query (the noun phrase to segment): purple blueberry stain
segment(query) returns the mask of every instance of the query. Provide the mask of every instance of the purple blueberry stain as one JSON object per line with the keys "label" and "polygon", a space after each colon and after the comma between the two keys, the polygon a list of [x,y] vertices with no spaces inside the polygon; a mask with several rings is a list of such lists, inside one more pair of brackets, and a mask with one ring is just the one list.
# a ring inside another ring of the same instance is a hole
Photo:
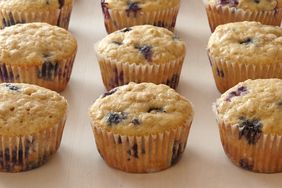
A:
{"label": "purple blueberry stain", "polygon": [[42,54],[43,62],[41,67],[38,71],[38,78],[43,79],[48,81],[53,80],[54,80],[57,75],[58,75],[59,70],[59,66],[58,62],[51,60],[51,55],[48,53],[44,53]]}
{"label": "purple blueberry stain", "polygon": [[120,31],[124,33],[131,31],[133,29],[129,27],[125,28]]}
{"label": "purple blueberry stain", "polygon": [[247,161],[249,160],[243,159],[242,158],[239,162],[240,167],[246,170],[247,170],[251,171],[253,168],[253,164],[251,164]]}
{"label": "purple blueberry stain", "polygon": [[141,123],[139,119],[137,118],[133,118],[131,122],[132,123],[134,124],[132,125],[140,125]]}
{"label": "purple blueberry stain", "polygon": [[110,19],[111,18],[108,8],[108,3],[105,2],[105,0],[102,0],[101,3],[102,11],[104,15],[104,19]]}
{"label": "purple blueberry stain", "polygon": [[253,39],[249,37],[246,38],[238,43],[242,44],[247,45],[248,45],[253,43]]}
{"label": "purple blueberry stain", "polygon": [[124,74],[122,70],[120,71],[116,68],[118,67],[114,67],[113,70],[112,78],[111,79],[109,85],[110,88],[114,88],[122,84],[126,84],[124,82]]}
{"label": "purple blueberry stain", "polygon": [[135,157],[133,158],[138,159],[139,158],[138,151],[138,146],[136,143],[134,144],[133,145],[127,152],[128,156],[128,161],[132,160],[131,159],[131,157]]}
{"label": "purple blueberry stain", "polygon": [[221,0],[218,2],[222,5],[227,5],[228,4],[232,6],[237,6],[239,4],[239,0]]}
{"label": "purple blueberry stain", "polygon": [[63,5],[64,7],[65,1],[66,0],[58,0],[59,5],[59,9],[62,9]]}
{"label": "purple blueberry stain", "polygon": [[115,88],[103,94],[102,98],[104,98],[113,94],[119,89]]}
{"label": "purple blueberry stain", "polygon": [[219,77],[224,78],[224,74],[223,70],[220,70],[217,66],[216,70],[218,78]]}
{"label": "purple blueberry stain", "polygon": [[5,84],[5,87],[12,91],[19,91],[20,87],[14,85],[9,83]]}
{"label": "purple blueberry stain", "polygon": [[169,86],[170,86],[170,87],[175,89],[177,86],[179,82],[180,76],[177,74],[173,74],[171,78],[167,80],[165,84]]}
{"label": "purple blueberry stain", "polygon": [[227,98],[224,100],[230,102],[232,98],[245,95],[245,93],[246,95],[248,91],[246,87],[244,86],[240,86],[238,89],[229,93]]}
{"label": "purple blueberry stain", "polygon": [[262,128],[263,126],[260,120],[258,119],[248,119],[244,117],[240,117],[239,119],[240,119],[238,127],[239,129],[239,139],[243,138],[243,137],[247,140],[249,145],[254,145],[258,141],[262,134]]}
{"label": "purple blueberry stain", "polygon": [[182,148],[182,144],[178,141],[177,140],[175,141],[174,142],[172,149],[171,164],[171,165],[175,165],[179,160],[180,159],[183,152]]}
{"label": "purple blueberry stain", "polygon": [[148,45],[142,45],[144,46],[139,46],[135,48],[138,49],[141,54],[143,55],[146,60],[150,62],[152,61],[152,57],[153,53],[152,51],[152,47]]}
{"label": "purple blueberry stain", "polygon": [[128,4],[128,8],[126,10],[127,16],[130,17],[131,13],[135,16],[133,17],[136,17],[138,12],[141,10],[140,5],[139,7],[139,2],[130,2],[129,0]]}
{"label": "purple blueberry stain", "polygon": [[107,125],[110,126],[116,125],[122,122],[123,120],[127,119],[127,114],[123,112],[109,112],[106,118]]}

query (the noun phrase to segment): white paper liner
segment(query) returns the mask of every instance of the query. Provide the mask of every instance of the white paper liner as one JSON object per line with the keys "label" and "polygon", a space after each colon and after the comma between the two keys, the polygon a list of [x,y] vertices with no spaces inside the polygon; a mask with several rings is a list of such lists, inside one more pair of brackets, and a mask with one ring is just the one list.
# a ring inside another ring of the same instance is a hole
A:
{"label": "white paper liner", "polygon": [[244,81],[248,79],[258,79],[273,78],[277,78],[282,79],[282,62],[277,64],[273,63],[265,64],[253,63],[255,64],[249,64],[226,62],[223,61],[219,58],[214,58],[209,55],[210,62],[211,62],[214,79],[217,87],[220,92],[222,93],[234,86],[238,83]]}
{"label": "white paper liner", "polygon": [[219,123],[220,136],[224,150],[226,154],[234,164],[244,169],[256,172],[265,173],[275,173],[282,172],[282,159],[281,155],[282,151],[282,137],[277,135],[262,134],[258,141],[254,144],[249,144],[243,136],[240,140],[239,137],[239,129],[237,125],[226,125],[223,123]]}
{"label": "white paper liner", "polygon": [[249,21],[257,21],[263,23],[261,24],[269,25],[280,26],[282,17],[282,9],[273,10],[269,11],[253,11],[240,9],[236,9],[235,7],[222,6],[218,5],[212,5],[206,4],[208,5],[205,5],[208,19],[211,30],[213,32],[218,25],[220,25],[232,22]]}

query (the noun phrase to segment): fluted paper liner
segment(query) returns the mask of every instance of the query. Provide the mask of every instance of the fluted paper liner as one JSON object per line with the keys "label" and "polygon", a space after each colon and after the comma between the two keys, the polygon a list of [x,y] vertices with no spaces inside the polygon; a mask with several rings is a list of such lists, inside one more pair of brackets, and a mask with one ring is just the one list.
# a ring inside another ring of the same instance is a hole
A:
{"label": "fluted paper liner", "polygon": [[[6,82],[15,83],[26,83],[35,84],[59,92],[64,90],[70,78],[72,70],[73,63],[75,58],[76,52],[70,57],[62,61],[58,62],[57,68],[51,67],[50,64],[43,67],[43,65],[21,64],[16,65],[10,64],[6,64],[3,62],[0,63],[0,83]],[[56,65],[51,65],[54,66]]]}
{"label": "fluted paper liner", "polygon": [[212,33],[218,25],[220,25],[232,22],[249,21],[257,21],[263,23],[261,24],[269,25],[280,26],[282,17],[282,8],[269,11],[253,11],[249,10],[237,9],[234,7],[223,6],[217,5],[211,5],[207,4],[206,6],[206,10],[209,23]]}
{"label": "fluted paper liner", "polygon": [[94,135],[96,143],[97,148],[101,156],[109,166],[123,171],[135,173],[147,173],[160,171],[168,168],[176,163],[181,157],[185,149],[188,136],[191,125],[191,122],[188,122],[187,124],[174,129],[163,132],[156,134],[149,135],[143,136],[128,136],[116,134],[111,133],[96,126],[92,125]]}
{"label": "fluted paper liner", "polygon": [[34,134],[18,136],[8,136],[0,135],[0,171],[7,172],[18,172],[30,170],[38,167],[46,163],[51,157],[58,149],[60,145],[64,127],[66,118],[66,114],[60,121],[59,123],[53,126]]}
{"label": "fluted paper liner", "polygon": [[49,10],[43,11],[20,11],[0,9],[0,17],[2,21],[1,24],[1,28],[8,26],[14,25],[18,23],[44,22],[53,25],[58,26],[63,28],[68,29],[69,22],[71,14],[72,9],[72,5],[64,5],[61,9],[53,10],[54,11]]}
{"label": "fluted paper liner", "polygon": [[282,61],[281,63],[277,63],[261,64],[258,63],[248,64],[232,62],[226,62],[222,60],[219,58],[214,58],[210,56],[212,55],[207,54],[209,55],[209,59],[212,67],[213,74],[217,88],[222,93],[234,86],[238,83],[244,81],[248,79],[256,79],[277,78],[282,79]]}
{"label": "fluted paper liner", "polygon": [[157,10],[155,11],[140,11],[135,15],[137,16],[132,15],[132,13],[128,16],[126,11],[124,10],[113,10],[106,8],[107,10],[107,15],[104,20],[105,26],[108,33],[111,33],[117,30],[136,25],[144,25],[146,24],[153,25],[161,27],[164,27],[172,31],[174,31],[174,29],[179,9],[179,4],[175,7]]}
{"label": "fluted paper liner", "polygon": [[244,138],[239,139],[239,129],[237,125],[227,125],[223,123],[219,123],[219,127],[221,140],[224,150],[226,154],[233,163],[238,166],[247,170],[263,173],[273,173],[282,172],[282,159],[281,155],[282,151],[282,137],[277,135],[262,134],[256,144],[248,144],[248,141]]}
{"label": "fluted paper liner", "polygon": [[104,58],[96,53],[100,68],[101,73],[103,82],[107,90],[111,89],[118,86],[127,84],[130,82],[134,82],[138,83],[145,82],[151,82],[157,84],[165,84],[175,89],[177,88],[185,55],[184,55],[173,61],[165,63],[159,64],[150,63],[142,64],[133,64],[122,62],[117,62],[114,60]]}

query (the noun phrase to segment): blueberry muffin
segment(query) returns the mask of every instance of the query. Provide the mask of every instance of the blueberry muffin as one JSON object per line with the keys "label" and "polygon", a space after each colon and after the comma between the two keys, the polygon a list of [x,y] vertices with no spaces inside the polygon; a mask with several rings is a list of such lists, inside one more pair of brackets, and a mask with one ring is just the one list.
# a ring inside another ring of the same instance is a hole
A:
{"label": "blueberry muffin", "polygon": [[162,83],[168,85],[173,88],[177,87],[185,54],[185,44],[170,31],[164,28],[148,25],[141,26],[136,26],[123,29],[110,34],[100,41],[96,46],[96,52],[103,80],[105,87],[109,90],[117,86],[129,83],[130,81],[139,83],[142,82],[152,82],[158,84]]}
{"label": "blueberry muffin", "polygon": [[127,85],[118,87],[106,93],[96,100],[90,109],[90,117],[98,151],[109,166],[128,172],[141,173],[146,173],[159,171],[168,168],[176,163],[180,158],[185,149],[188,136],[193,116],[193,110],[190,102],[166,85],[156,85],[152,83],[145,83],[137,84],[132,82]]}
{"label": "blueberry muffin", "polygon": [[76,53],[77,47],[77,43],[75,39],[71,34],[71,33],[62,28],[56,26],[52,26],[46,23],[27,23],[25,24],[19,24],[0,30],[0,82],[20,82],[36,84],[53,90],[60,91],[64,90],[70,78],[73,63]]}
{"label": "blueberry muffin", "polygon": [[180,0],[101,0],[101,5],[104,16],[104,21],[107,32],[110,33],[124,28],[129,27],[136,25],[144,25],[148,24],[166,28],[173,31],[175,26],[179,8],[180,4]]}
{"label": "blueberry muffin", "polygon": [[206,6],[206,10],[211,30],[213,32],[217,26],[223,24],[232,22],[249,21],[257,21],[262,23],[268,25],[280,26],[282,17],[282,0],[207,0]]}
{"label": "blueberry muffin", "polygon": [[61,139],[66,118],[67,104],[66,100],[56,92],[34,85],[19,83],[2,83],[0,86],[0,143],[0,171],[9,172],[15,172],[26,171],[40,166],[47,162],[59,147]]}
{"label": "blueberry muffin", "polygon": [[20,23],[40,22],[44,22],[61,27],[68,29],[69,22],[71,14],[73,0],[0,0],[0,28],[2,28]]}
{"label": "blueberry muffin", "polygon": [[282,28],[273,26],[263,25],[257,22],[236,22],[218,26],[215,31],[210,37],[208,45],[208,54],[212,68],[217,87],[220,92],[223,92],[240,82],[248,79],[267,78],[278,78],[282,79]]}
{"label": "blueberry muffin", "polygon": [[216,102],[215,107],[215,111],[219,127],[221,139],[225,153],[231,160],[234,164],[248,170],[257,172],[268,173],[282,172],[282,160],[281,156],[282,150],[282,144],[281,140],[282,132],[282,79],[259,79],[257,80],[248,80],[238,84],[223,94]]}

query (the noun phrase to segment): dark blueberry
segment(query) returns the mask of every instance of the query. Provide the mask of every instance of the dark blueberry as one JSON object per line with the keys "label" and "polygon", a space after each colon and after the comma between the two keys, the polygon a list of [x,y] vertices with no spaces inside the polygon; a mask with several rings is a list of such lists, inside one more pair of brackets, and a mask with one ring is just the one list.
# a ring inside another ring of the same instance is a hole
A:
{"label": "dark blueberry", "polygon": [[65,0],[58,0],[59,5],[59,9],[60,9],[64,6],[65,2]]}
{"label": "dark blueberry", "polygon": [[183,152],[182,149],[182,145],[183,144],[179,143],[179,141],[175,141],[173,145],[172,151],[171,164],[172,165],[176,164],[179,160]]}
{"label": "dark blueberry", "polygon": [[129,161],[131,156],[137,159],[139,158],[138,153],[138,145],[135,143],[132,147],[132,148],[127,151],[129,152],[127,152],[129,156]]}
{"label": "dark blueberry", "polygon": [[132,29],[129,27],[122,29],[121,32],[125,32],[123,33],[131,31]]}
{"label": "dark blueberry", "polygon": [[8,71],[5,64],[0,64],[0,77],[3,83],[4,82],[8,82],[13,81],[14,77],[13,79],[14,76],[12,75],[11,77],[8,73]]}
{"label": "dark blueberry", "polygon": [[141,9],[139,6],[139,2],[128,2],[128,8],[126,10],[127,16],[129,17],[131,13],[132,12],[135,18],[137,15],[137,14]]}
{"label": "dark blueberry", "polygon": [[154,108],[151,108],[146,112],[151,113],[159,113],[166,112],[162,109],[164,108],[158,108],[152,107]]}
{"label": "dark blueberry", "polygon": [[41,67],[41,68],[38,72],[38,77],[45,80],[54,80],[57,75],[58,75],[59,69],[59,64],[56,62],[50,61],[49,58],[49,54],[43,54],[43,57],[44,61]]}
{"label": "dark blueberry", "polygon": [[117,71],[119,70],[115,67],[113,70],[112,79],[111,77],[110,84],[110,88],[113,88],[122,84],[126,84],[124,82],[124,76],[123,71]]}
{"label": "dark blueberry", "polygon": [[253,43],[253,39],[249,37],[245,39],[244,40],[239,42],[241,44],[248,45],[252,43]]}
{"label": "dark blueberry", "polygon": [[150,62],[152,61],[152,57],[153,53],[152,51],[152,47],[147,45],[143,45],[145,46],[136,47],[142,54],[145,58],[146,60]]}
{"label": "dark blueberry", "polygon": [[241,117],[240,120],[238,127],[239,127],[239,138],[240,140],[243,136],[248,142],[248,144],[256,144],[256,143],[259,139],[262,134],[262,130],[261,130],[263,126],[259,119],[246,119],[245,117]]}
{"label": "dark blueberry", "polygon": [[104,15],[104,19],[110,19],[110,14],[108,8],[108,3],[105,2],[105,0],[102,0],[101,3],[102,10]]}
{"label": "dark blueberry", "polygon": [[127,119],[127,115],[123,112],[110,112],[107,116],[106,120],[108,125],[108,126],[112,126],[113,124],[117,125],[118,124],[124,120]]}
{"label": "dark blueberry", "polygon": [[115,88],[105,93],[104,94],[102,97],[103,98],[107,96],[109,96],[113,94],[117,91],[117,88]]}
{"label": "dark blueberry", "polygon": [[227,98],[226,97],[226,101],[229,101],[230,102],[233,97],[241,96],[246,94],[247,92],[247,88],[244,86],[239,87],[236,91],[234,91],[230,92]]}
{"label": "dark blueberry", "polygon": [[238,1],[240,0],[220,0],[220,4],[225,5],[230,4],[232,6],[236,6],[240,3]]}
{"label": "dark blueberry", "polygon": [[5,85],[9,90],[14,91],[19,91],[20,88],[19,87],[9,83],[5,84]]}
{"label": "dark blueberry", "polygon": [[221,71],[218,67],[216,68],[217,74],[218,76],[222,78],[224,78],[224,73],[222,69]]}
{"label": "dark blueberry", "polygon": [[122,45],[122,42],[114,41],[113,42],[113,43],[118,45]]}
{"label": "dark blueberry", "polygon": [[139,119],[138,118],[134,118],[131,122],[135,125],[140,125],[141,123]]}
{"label": "dark blueberry", "polygon": [[11,156],[10,155],[10,150],[7,148],[5,148],[4,155],[6,161],[9,161]]}
{"label": "dark blueberry", "polygon": [[165,84],[173,88],[176,88],[177,84],[178,86],[179,79],[179,75],[178,74],[174,74],[171,78],[167,80]]}
{"label": "dark blueberry", "polygon": [[260,0],[254,0],[255,3],[259,4],[260,2]]}
{"label": "dark blueberry", "polygon": [[251,171],[253,168],[253,164],[249,164],[249,162],[247,160],[243,159],[242,158],[239,162],[240,167],[244,168],[243,169]]}

